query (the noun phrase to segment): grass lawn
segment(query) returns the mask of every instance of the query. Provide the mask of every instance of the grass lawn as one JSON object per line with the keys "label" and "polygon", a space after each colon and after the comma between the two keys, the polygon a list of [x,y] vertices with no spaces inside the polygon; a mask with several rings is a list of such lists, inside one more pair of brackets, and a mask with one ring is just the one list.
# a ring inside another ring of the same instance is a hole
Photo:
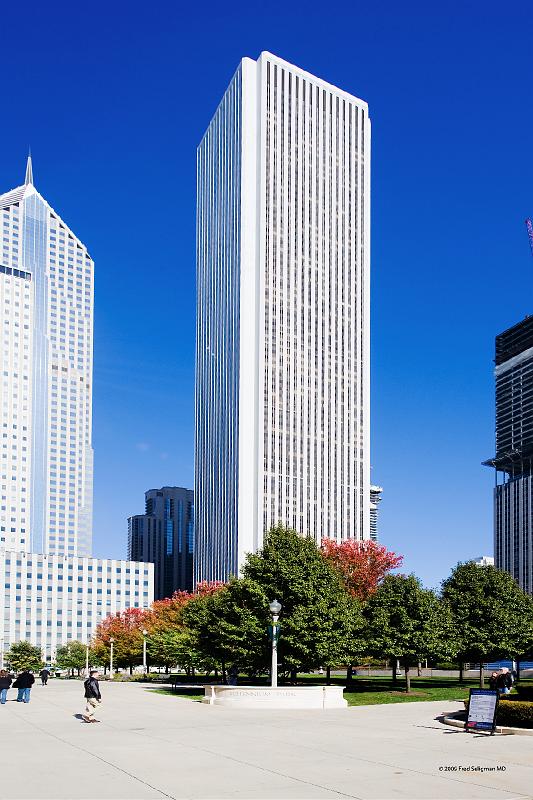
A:
{"label": "grass lawn", "polygon": [[199,688],[178,687],[174,690],[167,688],[148,689],[148,691],[160,694],[178,697],[184,697],[191,700],[199,702],[203,699],[204,696],[203,689]]}
{"label": "grass lawn", "polygon": [[405,693],[405,680],[399,676],[397,686],[393,685],[391,677],[371,677],[367,678],[357,677],[353,680],[354,691],[344,691],[344,696],[350,706],[408,702],[451,700],[460,700],[468,698],[470,688],[475,688],[480,684],[475,681],[466,681],[462,685],[456,678],[420,677],[411,677],[411,694]]}
{"label": "grass lawn", "polygon": [[[478,688],[479,682],[475,680],[467,680],[461,685],[457,678],[435,677],[416,677],[416,673],[411,679],[411,693],[406,695],[404,676],[399,674],[397,685],[393,685],[391,677],[374,676],[368,677],[356,676],[353,680],[352,689],[343,693],[350,706],[427,701],[463,700],[468,698],[470,688]],[[148,690],[161,694],[172,695],[198,701],[203,699],[203,690],[199,687],[177,687],[175,691],[170,688],[160,688]],[[325,677],[316,673],[308,675],[298,675],[300,685],[325,683]],[[345,681],[337,676],[333,676],[331,683],[344,685]],[[255,685],[267,684],[265,679],[253,681]],[[241,675],[240,683],[245,685],[246,679]],[[533,683],[530,681],[521,681],[521,685]]]}

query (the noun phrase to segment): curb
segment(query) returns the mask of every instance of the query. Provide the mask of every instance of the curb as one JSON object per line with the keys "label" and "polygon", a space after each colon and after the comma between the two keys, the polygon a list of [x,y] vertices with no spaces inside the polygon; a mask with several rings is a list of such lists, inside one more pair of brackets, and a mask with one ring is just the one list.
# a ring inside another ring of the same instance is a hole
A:
{"label": "curb", "polygon": [[[512,735],[533,736],[533,729],[502,726],[497,726],[494,732],[503,735]],[[460,719],[461,716],[464,716],[462,711],[457,713],[451,714],[444,716],[438,717],[439,721],[443,724],[462,729],[464,729],[464,719]]]}

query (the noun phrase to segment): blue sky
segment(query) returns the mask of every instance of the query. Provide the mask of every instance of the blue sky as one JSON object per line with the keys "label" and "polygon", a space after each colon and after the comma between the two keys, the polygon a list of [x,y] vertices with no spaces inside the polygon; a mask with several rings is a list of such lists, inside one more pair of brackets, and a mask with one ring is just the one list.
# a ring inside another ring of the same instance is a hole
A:
{"label": "blue sky", "polygon": [[492,474],[479,463],[493,453],[493,336],[533,311],[533,261],[523,219],[533,214],[532,101],[533,18],[527,3],[346,3],[284,2],[180,4],[160,2],[30,3],[19,11],[13,2],[3,7],[0,40],[2,59],[0,147],[0,192],[22,183],[26,150],[31,143],[36,186],[88,246],[96,264],[94,417],[95,475],[95,555],[124,557],[128,515],[143,512],[144,490],[166,484],[192,486],[195,286],[195,148],[240,58],[268,50],[368,101],[373,124],[372,233],[372,480],[385,486],[380,526],[382,542],[405,556],[405,569],[417,573],[427,585],[436,585],[457,561],[492,552]]}

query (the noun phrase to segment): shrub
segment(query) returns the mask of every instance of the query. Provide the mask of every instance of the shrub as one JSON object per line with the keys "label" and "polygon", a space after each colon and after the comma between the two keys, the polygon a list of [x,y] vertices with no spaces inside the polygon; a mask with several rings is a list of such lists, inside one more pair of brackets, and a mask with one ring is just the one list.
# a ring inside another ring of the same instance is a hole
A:
{"label": "shrub", "polygon": [[533,702],[533,685],[524,685],[520,684],[515,686],[518,696],[521,701],[528,701]]}
{"label": "shrub", "polygon": [[505,702],[498,704],[497,723],[503,725],[528,728],[533,728],[533,702],[528,702],[513,700],[506,700]]}

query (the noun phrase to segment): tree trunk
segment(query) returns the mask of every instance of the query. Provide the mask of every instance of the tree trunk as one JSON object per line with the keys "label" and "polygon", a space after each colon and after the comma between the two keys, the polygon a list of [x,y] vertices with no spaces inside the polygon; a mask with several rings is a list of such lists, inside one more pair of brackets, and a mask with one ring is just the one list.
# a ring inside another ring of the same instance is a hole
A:
{"label": "tree trunk", "polygon": [[397,659],[393,657],[392,662],[392,681],[393,685],[397,685]]}
{"label": "tree trunk", "polygon": [[480,660],[479,672],[480,688],[483,689],[484,687],[484,667],[483,662],[484,661]]}
{"label": "tree trunk", "polygon": [[516,681],[519,682],[520,680],[520,671],[521,673],[520,661],[518,658],[516,661],[516,675],[517,673]]}
{"label": "tree trunk", "polygon": [[327,685],[330,685],[331,681],[331,667],[329,666],[327,666],[326,671],[326,679]]}
{"label": "tree trunk", "polygon": [[133,665],[131,664],[129,666],[129,670],[131,676],[133,673]]}
{"label": "tree trunk", "polygon": [[290,672],[290,678],[292,683],[295,684],[296,684],[297,678],[297,670],[296,668],[292,668]]}
{"label": "tree trunk", "polygon": [[353,665],[349,664],[347,668],[346,682],[348,686],[352,686],[352,675]]}
{"label": "tree trunk", "polygon": [[464,683],[464,662],[460,660],[459,665],[459,683],[462,684]]}
{"label": "tree trunk", "polygon": [[406,689],[406,693],[410,693],[411,691],[410,678],[410,668],[408,664],[406,662],[405,667],[405,673]]}
{"label": "tree trunk", "polygon": [[421,675],[421,662],[419,661],[417,665],[417,674],[419,678]]}

